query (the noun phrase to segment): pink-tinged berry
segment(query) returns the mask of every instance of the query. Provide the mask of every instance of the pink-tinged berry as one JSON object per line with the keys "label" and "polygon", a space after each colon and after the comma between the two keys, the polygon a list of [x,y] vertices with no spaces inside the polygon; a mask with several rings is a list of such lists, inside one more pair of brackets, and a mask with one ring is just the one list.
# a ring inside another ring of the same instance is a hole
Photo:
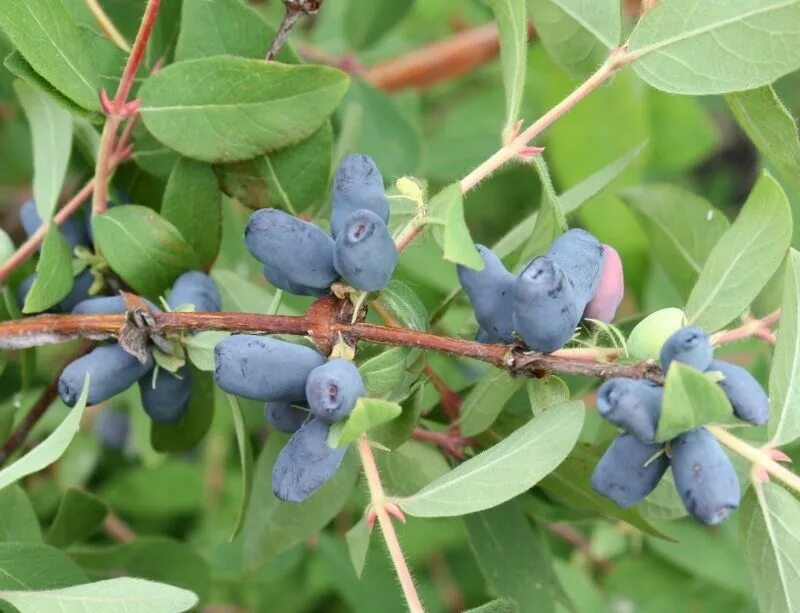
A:
{"label": "pink-tinged berry", "polygon": [[618,252],[611,246],[603,244],[603,257],[600,282],[594,295],[587,305],[584,313],[585,317],[609,323],[613,320],[624,295],[624,279],[622,263]]}

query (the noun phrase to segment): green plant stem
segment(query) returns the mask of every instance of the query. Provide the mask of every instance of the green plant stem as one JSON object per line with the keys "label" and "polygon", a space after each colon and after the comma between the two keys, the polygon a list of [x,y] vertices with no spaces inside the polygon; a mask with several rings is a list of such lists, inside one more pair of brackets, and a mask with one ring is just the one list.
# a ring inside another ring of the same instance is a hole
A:
{"label": "green plant stem", "polygon": [[375,514],[404,594],[409,611],[413,613],[424,613],[423,607],[401,547],[390,516],[385,506],[387,501],[375,460],[372,450],[366,437],[362,435],[358,440],[357,445],[362,465],[370,493],[370,507]]}
{"label": "green plant stem", "polygon": [[715,437],[721,443],[750,462],[756,467],[765,469],[768,473],[800,494],[800,476],[794,473],[771,458],[763,450],[753,446],[719,426],[710,425],[706,427]]}

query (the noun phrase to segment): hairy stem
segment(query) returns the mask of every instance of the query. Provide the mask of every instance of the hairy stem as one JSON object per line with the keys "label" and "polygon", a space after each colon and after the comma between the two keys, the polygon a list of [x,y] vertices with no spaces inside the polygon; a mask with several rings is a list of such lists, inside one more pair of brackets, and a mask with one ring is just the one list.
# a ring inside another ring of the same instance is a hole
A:
{"label": "hairy stem", "polygon": [[800,493],[800,476],[792,472],[768,456],[763,450],[753,446],[719,426],[710,425],[705,427],[715,436],[718,441],[753,464],[756,468],[763,468],[771,475],[796,491]]}
{"label": "hairy stem", "polygon": [[95,178],[96,186],[93,197],[92,208],[92,213],[96,215],[104,213],[107,208],[108,192],[108,187],[110,176],[114,166],[113,159],[117,131],[122,120],[131,112],[125,108],[137,74],[145,55],[147,44],[150,38],[160,6],[162,0],[148,0],[141,24],[118,86],[115,97],[110,103],[110,108],[103,109],[107,114],[100,141],[95,171]]}
{"label": "hairy stem", "polygon": [[386,509],[386,498],[373,453],[366,438],[362,436],[358,440],[357,446],[369,488],[371,509],[375,514],[377,519],[409,609],[412,613],[421,613],[425,611],[423,607],[401,547],[390,516]]}

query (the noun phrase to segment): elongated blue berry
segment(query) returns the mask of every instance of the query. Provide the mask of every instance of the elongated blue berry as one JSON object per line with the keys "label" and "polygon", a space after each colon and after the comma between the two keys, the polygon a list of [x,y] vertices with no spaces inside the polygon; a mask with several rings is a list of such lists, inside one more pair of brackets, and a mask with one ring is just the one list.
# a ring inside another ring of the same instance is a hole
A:
{"label": "elongated blue berry", "polygon": [[[118,295],[116,296],[100,296],[86,299],[76,304],[71,313],[77,315],[102,314],[125,313],[127,309],[124,301],[122,297]],[[150,309],[154,312],[160,312],[160,309],[150,301],[146,301]]]}
{"label": "elongated blue berry", "polygon": [[303,295],[319,297],[329,293],[329,287],[317,288],[302,285],[291,282],[284,274],[266,265],[263,265],[263,275],[272,285],[282,290],[295,295]]}
{"label": "elongated blue berry", "polygon": [[341,421],[349,415],[356,403],[357,399],[365,394],[365,389],[363,380],[357,367],[352,361],[336,358],[314,369],[309,375],[306,385],[306,399],[313,414],[318,418],[329,423]]}
{"label": "elongated blue berry", "polygon": [[733,466],[713,435],[704,428],[698,428],[677,437],[671,442],[672,468],[676,487],[686,509],[694,517],[705,524],[712,525],[720,523],[738,506],[740,499],[740,484]]}
{"label": "elongated blue berry", "polygon": [[489,248],[482,245],[475,245],[484,262],[484,269],[477,271],[458,264],[457,269],[459,281],[469,299],[480,327],[485,333],[484,342],[495,343],[499,342],[508,343],[513,340],[513,313],[512,292],[515,276],[506,269],[502,262]]}
{"label": "elongated blue berry", "polygon": [[140,395],[145,412],[154,422],[167,424],[177,422],[186,411],[191,394],[192,380],[191,369],[185,365],[173,374],[160,367],[154,381],[152,371],[148,373],[139,380]]}
{"label": "elongated blue berry", "polygon": [[389,283],[398,259],[397,248],[383,220],[371,211],[362,209],[356,211],[349,216],[335,243],[334,258],[334,267],[351,286],[363,291],[377,291],[382,289]]}
{"label": "elongated blue berry", "polygon": [[345,157],[340,164],[335,174],[333,185],[331,232],[333,237],[337,237],[345,225],[347,218],[355,211],[361,209],[369,210],[374,213],[387,225],[389,218],[389,208],[388,201],[385,195],[382,175],[374,162],[369,156],[362,154],[350,154]]}
{"label": "elongated blue berry", "polygon": [[102,445],[110,449],[121,450],[125,450],[130,433],[130,421],[128,415],[122,411],[111,408],[105,408],[98,415],[94,423],[93,428],[99,439]]}
{"label": "elongated blue berry", "polygon": [[212,312],[219,311],[221,307],[221,298],[215,282],[206,274],[200,271],[189,271],[179,276],[174,283],[171,292],[167,301],[170,308],[174,309],[181,305],[190,304],[194,305],[197,312]]}
{"label": "elongated blue berry", "polygon": [[726,394],[733,408],[734,413],[738,418],[749,422],[755,425],[765,424],[769,418],[769,399],[764,389],[749,371],[737,365],[719,360],[712,360],[707,370],[721,372],[725,378],[718,383]]}
{"label": "elongated blue berry", "polygon": [[666,454],[657,455],[662,449],[662,445],[643,443],[631,434],[624,433],[617,436],[601,458],[592,474],[591,485],[596,492],[611,499],[620,507],[627,508],[636,504],[653,491],[669,466],[669,460]]}
{"label": "elongated blue berry", "polygon": [[660,356],[661,366],[665,373],[673,360],[686,364],[700,371],[706,371],[713,358],[713,351],[708,334],[702,329],[698,327],[684,327],[668,338],[661,349]]}
{"label": "elongated blue berry", "polygon": [[538,257],[531,262],[515,281],[513,287],[513,327],[530,349],[544,353],[550,353],[560,348],[570,340],[579,321],[582,310],[578,312],[572,285],[560,267],[550,257]]}
{"label": "elongated blue berry", "polygon": [[153,365],[152,357],[148,356],[148,361],[144,364],[116,344],[98,347],[70,364],[64,369],[59,379],[58,387],[59,393],[64,403],[71,407],[75,405],[83,388],[85,375],[90,373],[90,383],[87,404],[91,405],[100,403],[125,390],[151,369]]}
{"label": "elongated blue berry", "polygon": [[262,209],[253,213],[249,219],[245,233],[246,245],[251,254],[263,264],[283,275],[290,282],[297,285],[318,288],[327,288],[339,277],[333,265],[333,239],[314,224],[304,221],[277,209]]}
{"label": "elongated blue berry", "polygon": [[607,420],[633,435],[644,443],[653,443],[661,413],[661,407],[663,396],[663,388],[646,381],[623,378],[614,378],[608,380],[599,388],[597,396],[597,408],[601,415]]}
{"label": "elongated blue berry", "polygon": [[310,416],[310,411],[292,405],[292,403],[284,401],[272,401],[265,403],[264,411],[266,419],[271,425],[281,432],[292,433],[296,432]]}
{"label": "elongated blue berry", "polygon": [[305,392],[306,380],[313,369],[325,363],[325,358],[310,348],[268,337],[252,335],[235,335],[222,340],[215,348],[215,381],[226,392],[248,398],[265,401],[305,401]]}
{"label": "elongated blue berry", "polygon": [[582,313],[587,305],[595,294],[599,285],[603,260],[603,247],[594,236],[582,229],[571,229],[554,240],[549,249],[547,254],[563,271],[574,287],[574,297],[577,302],[578,311]]}
{"label": "elongated blue berry", "polygon": [[[84,224],[78,219],[74,217],[69,217],[63,223],[58,226],[59,231],[64,237],[69,245],[71,250],[80,245],[86,245],[90,244],[90,239],[85,231]],[[31,237],[42,224],[42,221],[37,212],[35,203],[32,201],[28,201],[20,208],[20,221],[27,236]]]}
{"label": "elongated blue berry", "polygon": [[346,447],[333,449],[328,446],[327,441],[330,425],[314,417],[293,434],[290,440],[277,457],[273,470],[273,491],[276,497],[287,502],[302,502],[310,497],[313,493],[333,476],[339,468],[346,452]]}

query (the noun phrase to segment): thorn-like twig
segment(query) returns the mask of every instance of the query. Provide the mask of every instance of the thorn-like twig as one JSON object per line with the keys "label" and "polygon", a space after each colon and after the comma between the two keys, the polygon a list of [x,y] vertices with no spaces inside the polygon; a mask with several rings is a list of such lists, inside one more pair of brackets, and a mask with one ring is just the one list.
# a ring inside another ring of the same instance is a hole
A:
{"label": "thorn-like twig", "polygon": [[277,32],[265,57],[265,61],[270,61],[275,58],[285,43],[291,30],[301,16],[316,14],[319,10],[323,0],[284,0],[285,14]]}

